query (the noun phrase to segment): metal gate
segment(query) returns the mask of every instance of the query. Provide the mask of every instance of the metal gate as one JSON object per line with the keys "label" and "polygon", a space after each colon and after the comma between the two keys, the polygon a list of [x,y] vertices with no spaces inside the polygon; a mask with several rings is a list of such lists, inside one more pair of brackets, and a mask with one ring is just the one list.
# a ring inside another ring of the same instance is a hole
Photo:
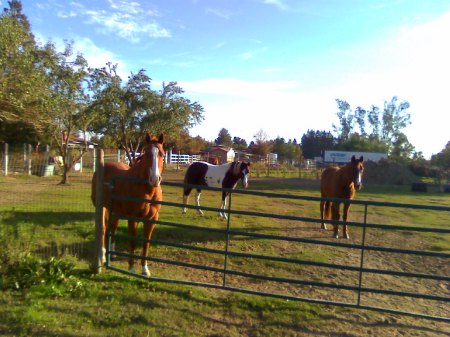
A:
{"label": "metal gate", "polygon": [[[113,250],[108,246],[106,268],[150,280],[207,287],[278,298],[415,316],[428,319],[450,322],[448,303],[450,299],[449,253],[439,247],[429,247],[423,250],[408,249],[408,241],[420,241],[429,236],[449,236],[450,207],[426,205],[417,205],[354,200],[351,207],[361,207],[360,215],[361,221],[348,221],[349,226],[357,233],[358,239],[353,241],[331,239],[321,234],[317,237],[306,237],[299,235],[280,235],[274,227],[261,232],[252,227],[246,228],[241,224],[257,222],[259,218],[288,222],[288,228],[304,228],[309,225],[312,233],[320,233],[320,219],[286,214],[274,214],[233,207],[233,200],[244,194],[270,202],[275,199],[288,203],[309,203],[318,209],[321,198],[288,194],[267,193],[249,190],[229,190],[230,194],[227,212],[229,220],[221,222],[222,226],[212,228],[196,223],[160,218],[156,231],[164,231],[165,238],[152,239],[150,251],[150,255],[147,259],[158,276],[146,277],[128,272],[122,264],[111,260],[111,256],[126,258],[132,256],[124,250]],[[397,224],[371,223],[367,221],[370,210],[375,211],[379,207],[388,208],[393,212],[406,217],[416,211],[425,211],[430,222],[428,226]],[[371,237],[378,240],[388,233],[403,233],[408,240],[404,242],[393,242],[394,246],[373,245],[368,242],[369,229]],[[214,240],[214,245],[207,242],[182,242],[183,233],[193,235],[200,232]],[[272,247],[295,247],[291,245],[301,247],[293,254],[283,254],[282,250],[272,252]],[[339,261],[346,259],[353,263],[344,263],[314,258],[315,253],[322,257],[323,253]],[[393,270],[386,267],[395,259],[405,266],[401,270]],[[163,209],[170,207],[182,208],[182,203],[163,201]],[[433,224],[434,214],[444,214],[445,223]],[[166,182],[163,186],[180,187],[180,195],[183,184]],[[114,239],[129,240],[128,235],[116,234]],[[201,207],[204,211],[218,212],[219,208]],[[221,189],[202,186],[202,190],[222,191]],[[172,277],[171,268],[176,268],[178,277]],[[253,247],[267,247],[263,253]],[[142,258],[136,252],[133,257],[137,259]],[[187,205],[190,210],[199,207]],[[119,218],[111,213],[110,219]],[[339,220],[328,222],[342,224]],[[121,198],[112,194],[112,199]],[[238,249],[233,248],[236,241]],[[422,284],[419,290],[416,284]],[[333,201],[341,199],[326,199]]]}

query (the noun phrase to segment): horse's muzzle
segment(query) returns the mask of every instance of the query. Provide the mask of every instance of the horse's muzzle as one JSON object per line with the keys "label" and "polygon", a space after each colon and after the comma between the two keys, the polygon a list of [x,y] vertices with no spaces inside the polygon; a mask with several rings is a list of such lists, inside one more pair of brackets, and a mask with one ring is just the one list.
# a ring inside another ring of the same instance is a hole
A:
{"label": "horse's muzzle", "polygon": [[355,184],[355,188],[357,191],[361,190],[362,186],[362,184]]}
{"label": "horse's muzzle", "polygon": [[149,181],[149,185],[152,187],[156,187],[160,186],[162,179],[162,177],[160,176],[158,176],[154,178],[150,178]]}
{"label": "horse's muzzle", "polygon": [[241,180],[241,184],[243,188],[247,188],[248,186],[248,181],[247,177],[244,176]]}

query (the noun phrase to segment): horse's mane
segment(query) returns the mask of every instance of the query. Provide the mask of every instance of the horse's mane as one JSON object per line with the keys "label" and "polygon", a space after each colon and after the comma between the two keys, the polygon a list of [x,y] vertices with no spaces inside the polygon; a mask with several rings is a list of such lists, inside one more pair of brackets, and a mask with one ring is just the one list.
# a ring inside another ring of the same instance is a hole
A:
{"label": "horse's mane", "polygon": [[233,175],[238,176],[240,173],[241,162],[237,161],[239,162],[232,162],[231,167],[230,167],[232,170]]}

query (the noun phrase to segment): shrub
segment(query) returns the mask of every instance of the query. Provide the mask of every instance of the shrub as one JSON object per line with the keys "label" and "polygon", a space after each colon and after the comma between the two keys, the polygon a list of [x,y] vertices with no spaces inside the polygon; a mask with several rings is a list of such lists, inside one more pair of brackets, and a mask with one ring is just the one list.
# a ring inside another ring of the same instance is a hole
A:
{"label": "shrub", "polygon": [[5,229],[0,230],[0,241],[4,242],[4,246],[0,253],[0,289],[3,290],[11,289],[16,290],[24,290],[38,287],[39,292],[54,296],[61,296],[65,294],[75,295],[79,295],[84,292],[84,288],[83,283],[75,276],[75,264],[67,259],[57,258],[52,257],[46,260],[42,260],[32,256],[29,247],[22,243],[29,242],[19,235],[12,239],[10,233]]}

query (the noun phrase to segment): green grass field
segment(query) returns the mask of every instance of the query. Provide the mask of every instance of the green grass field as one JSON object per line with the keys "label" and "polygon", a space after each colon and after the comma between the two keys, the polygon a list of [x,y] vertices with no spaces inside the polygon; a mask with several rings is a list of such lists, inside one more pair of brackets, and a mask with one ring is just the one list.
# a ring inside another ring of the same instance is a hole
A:
{"label": "green grass field", "polygon": [[[407,335],[439,336],[449,331],[448,324],[396,315],[277,299],[199,287],[143,280],[108,270],[96,276],[90,272],[94,238],[94,209],[90,201],[90,176],[72,176],[68,186],[58,185],[59,177],[0,177],[0,239],[4,244],[1,255],[3,266],[1,272],[5,275],[5,265],[13,266],[16,277],[35,275],[38,284],[22,282],[8,283],[12,278],[2,277],[0,297],[0,335],[5,336],[301,336],[305,335],[338,336],[394,335],[400,332]],[[359,253],[344,249],[234,236],[230,242],[230,250],[328,263],[359,265]],[[229,258],[229,268],[271,276],[353,284],[357,278],[355,274],[248,258]],[[231,228],[256,233],[331,240],[331,232],[320,232],[315,224],[236,215],[231,218]],[[314,202],[236,194],[232,200],[232,208],[260,212],[310,217],[317,217],[319,206]],[[449,235],[367,231],[367,244],[446,252],[450,251]],[[438,192],[412,193],[407,186],[366,186],[356,197],[361,200],[450,206],[450,195]],[[448,212],[410,211],[380,207],[369,210],[368,221],[374,223],[450,228]],[[228,280],[230,286],[338,301],[353,300],[355,295],[341,291],[303,286],[283,285],[236,277]],[[212,232],[192,231],[160,225],[155,231],[154,239],[213,249],[224,249],[225,235]],[[318,182],[295,179],[274,179],[256,178],[251,182],[251,190],[319,197]],[[397,268],[415,272],[432,272],[449,276],[448,261],[434,262],[424,258],[418,263],[408,259],[400,259],[367,253],[367,267]],[[223,263],[223,255],[202,253],[156,244],[149,250],[152,256],[190,263],[220,267]],[[221,274],[151,262],[152,276],[172,279],[221,284]],[[160,220],[224,229],[227,225],[213,212],[207,210],[202,218],[192,209],[183,217],[180,208],[163,206]],[[423,289],[448,296],[448,290],[443,283],[419,280]],[[219,205],[220,197],[217,192],[203,191],[201,204],[212,208]],[[181,202],[181,191],[178,187],[165,186],[164,197],[166,201]],[[375,277],[364,281],[370,286],[375,283],[399,287],[402,280]],[[402,303],[391,303],[385,297],[366,298],[366,304],[380,303],[402,309]],[[362,206],[355,205],[350,212],[350,220],[360,221],[364,215]],[[362,234],[360,228],[351,228],[351,243],[358,243]],[[180,172],[168,171],[165,176],[170,180],[181,180]],[[438,304],[430,313],[445,315],[445,305]],[[126,260],[120,259],[113,261],[114,266],[126,269]],[[416,283],[402,284],[407,291],[419,287]],[[126,225],[123,221],[118,233],[127,234]],[[126,250],[127,242],[118,242],[118,249]],[[29,255],[38,257],[42,264],[29,259]],[[424,303],[424,311],[435,305]],[[57,259],[46,263],[55,254]]]}

